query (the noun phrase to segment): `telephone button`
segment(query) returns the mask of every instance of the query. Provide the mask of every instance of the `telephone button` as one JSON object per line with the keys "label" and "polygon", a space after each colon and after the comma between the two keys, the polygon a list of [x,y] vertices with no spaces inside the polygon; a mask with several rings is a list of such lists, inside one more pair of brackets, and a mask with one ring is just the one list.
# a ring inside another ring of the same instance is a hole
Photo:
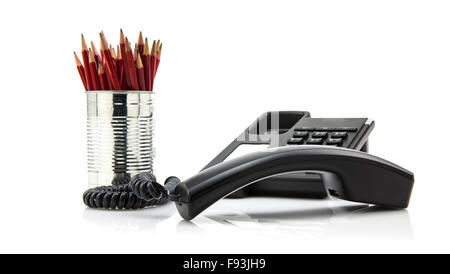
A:
{"label": "telephone button", "polygon": [[307,144],[321,144],[323,140],[322,138],[310,138],[307,140]]}
{"label": "telephone button", "polygon": [[345,139],[348,135],[347,136],[347,132],[334,132],[332,133],[331,133],[330,137],[333,138],[341,138]]}
{"label": "telephone button", "polygon": [[343,141],[343,139],[341,138],[331,138],[327,139],[326,143],[330,145],[341,145]]}
{"label": "telephone button", "polygon": [[287,143],[290,144],[302,144],[304,140],[303,138],[290,138]]}
{"label": "telephone button", "polygon": [[326,132],[313,132],[312,134],[312,138],[324,138],[326,137],[328,133]]}
{"label": "telephone button", "polygon": [[308,132],[306,131],[294,131],[293,136],[294,137],[298,137],[296,138],[300,137],[303,138],[308,137]]}

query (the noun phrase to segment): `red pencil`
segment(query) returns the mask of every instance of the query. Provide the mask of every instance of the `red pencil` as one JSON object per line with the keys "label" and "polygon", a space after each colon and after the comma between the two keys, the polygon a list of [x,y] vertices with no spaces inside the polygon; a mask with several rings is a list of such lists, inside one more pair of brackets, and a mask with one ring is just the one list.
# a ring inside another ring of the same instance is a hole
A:
{"label": "red pencil", "polygon": [[153,91],[154,78],[155,74],[156,55],[156,41],[154,40],[152,45],[150,57],[150,91]]}
{"label": "red pencil", "polygon": [[134,51],[134,60],[136,64],[137,60],[137,55],[139,54],[138,50],[138,46],[136,42],[135,44]]}
{"label": "red pencil", "polygon": [[100,85],[98,77],[97,68],[94,55],[91,49],[89,49],[89,69],[91,77],[92,83],[92,90],[100,90]]}
{"label": "red pencil", "polygon": [[120,75],[118,66],[117,57],[114,49],[110,44],[110,51],[113,62],[114,63],[115,71],[117,74],[119,82],[120,84]]}
{"label": "red pencil", "polygon": [[117,46],[117,67],[119,78],[119,83],[122,89],[126,90],[126,81],[124,75],[124,65],[122,55],[119,46]]}
{"label": "red pencil", "polygon": [[121,89],[118,78],[117,71],[115,65],[111,56],[111,53],[107,45],[106,39],[103,34],[104,33],[100,33],[101,43],[101,49],[100,49],[102,57],[103,63],[104,68],[106,69],[106,73],[110,81],[111,85],[111,89],[117,90]]}
{"label": "red pencil", "polygon": [[127,68],[129,71],[129,73],[131,85],[129,88],[132,90],[138,90],[139,88],[137,77],[132,49],[131,50],[130,44],[127,38],[125,38],[125,51],[127,63]]}
{"label": "red pencil", "polygon": [[136,68],[138,77],[139,85],[139,90],[145,90],[145,82],[144,69],[142,61],[139,53],[137,53],[136,64]]}
{"label": "red pencil", "polygon": [[156,60],[155,75],[155,77],[159,66],[161,56],[162,44],[161,42],[159,45],[158,51],[157,49]]}
{"label": "red pencil", "polygon": [[85,90],[88,90],[87,87],[85,73],[84,67],[83,66],[75,51],[74,50],[74,55],[77,68],[78,71],[81,79],[82,79],[83,84],[85,88]]}
{"label": "red pencil", "polygon": [[109,86],[108,82],[107,77],[102,64],[100,63],[99,62],[98,69],[98,76],[100,84],[101,90],[109,90]]}
{"label": "red pencil", "polygon": [[110,47],[108,46],[109,44],[107,41],[106,37],[103,32],[102,30],[100,33],[101,41],[103,41],[106,45],[108,49]]}
{"label": "red pencil", "polygon": [[131,89],[132,86],[127,57],[126,50],[125,37],[123,32],[121,28],[120,33],[120,49],[123,62],[124,70],[124,77],[123,86],[125,90],[127,89]]}
{"label": "red pencil", "polygon": [[98,63],[100,62],[100,56],[93,42],[91,40],[91,47],[95,58],[95,62]]}
{"label": "red pencil", "polygon": [[142,60],[144,65],[144,71],[145,77],[146,89],[144,90],[150,90],[151,73],[150,52],[148,41],[147,37],[145,40],[144,52]]}
{"label": "red pencil", "polygon": [[115,51],[111,45],[109,47],[111,54],[112,57],[115,62],[117,63],[117,57]]}
{"label": "red pencil", "polygon": [[139,55],[142,57],[144,53],[144,49],[145,45],[142,33],[141,31],[139,34],[137,46],[138,46]]}
{"label": "red pencil", "polygon": [[102,30],[100,33],[100,36],[102,40],[105,47],[105,50],[109,49],[108,59],[109,58],[111,60],[113,72],[117,70],[116,65],[116,63],[114,59],[112,54],[111,53],[111,47],[109,43],[107,42],[106,37],[103,32]]}
{"label": "red pencil", "polygon": [[91,76],[89,68],[89,53],[84,37],[82,33],[81,37],[82,43],[82,57],[84,65],[85,71],[85,75],[87,87],[87,90],[92,90],[92,83]]}

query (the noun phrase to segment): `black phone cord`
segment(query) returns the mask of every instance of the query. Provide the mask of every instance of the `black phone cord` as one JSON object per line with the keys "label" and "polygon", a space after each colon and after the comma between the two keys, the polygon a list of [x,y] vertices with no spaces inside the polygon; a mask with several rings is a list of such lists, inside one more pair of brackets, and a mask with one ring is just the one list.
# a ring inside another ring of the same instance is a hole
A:
{"label": "black phone cord", "polygon": [[145,172],[135,175],[130,181],[129,177],[125,177],[113,180],[112,185],[110,186],[102,186],[89,189],[83,193],[83,200],[86,205],[91,208],[114,209],[135,209],[165,204],[170,200],[178,200],[177,196],[172,194],[175,187],[180,181],[177,177],[173,176],[166,179],[164,186],[158,183],[155,176],[149,172]]}

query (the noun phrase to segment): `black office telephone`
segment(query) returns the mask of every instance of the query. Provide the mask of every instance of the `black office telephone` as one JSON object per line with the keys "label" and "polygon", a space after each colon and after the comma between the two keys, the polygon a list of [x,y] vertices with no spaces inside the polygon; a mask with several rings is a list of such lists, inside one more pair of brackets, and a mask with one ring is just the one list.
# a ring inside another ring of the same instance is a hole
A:
{"label": "black office telephone", "polygon": [[[286,111],[264,113],[197,174],[177,185],[173,190],[178,211],[184,219],[190,220],[221,198],[228,197],[242,197],[259,195],[306,197],[324,197],[331,195],[346,200],[397,208],[407,208],[413,186],[414,176],[411,172],[385,160],[366,153],[368,149],[368,137],[374,127],[374,121],[366,118],[311,118],[309,112]],[[241,144],[269,144],[268,149],[224,161]]]}
{"label": "black office telephone", "polygon": [[[374,121],[366,118],[311,118],[308,112],[291,111],[265,112],[197,174],[183,181],[175,177],[168,177],[164,187],[156,183],[156,178],[151,174],[138,174],[125,185],[113,187],[100,187],[86,191],[83,197],[85,204],[91,207],[114,208],[135,208],[164,203],[168,200],[174,201],[181,216],[186,220],[190,220],[214,203],[224,197],[236,198],[259,195],[302,197],[315,197],[322,198],[330,195],[346,200],[396,208],[407,208],[414,183],[414,175],[409,171],[385,160],[367,153],[368,145],[368,137],[374,126]],[[231,159],[225,160],[238,147],[244,144],[266,144],[270,148]]]}

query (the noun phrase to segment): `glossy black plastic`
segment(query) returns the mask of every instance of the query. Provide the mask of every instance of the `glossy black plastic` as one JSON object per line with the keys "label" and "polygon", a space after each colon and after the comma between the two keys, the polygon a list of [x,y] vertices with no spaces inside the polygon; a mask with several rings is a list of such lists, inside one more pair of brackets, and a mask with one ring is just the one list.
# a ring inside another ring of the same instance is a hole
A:
{"label": "glossy black plastic", "polygon": [[405,169],[378,157],[362,152],[348,149],[322,146],[283,146],[245,155],[213,166],[204,170],[179,184],[175,187],[174,194],[178,196],[177,208],[181,216],[187,220],[192,219],[215,202],[239,189],[263,179],[278,175],[301,171],[308,171],[321,175],[325,187],[330,195],[346,200],[397,208],[407,208],[414,182],[414,175]]}

